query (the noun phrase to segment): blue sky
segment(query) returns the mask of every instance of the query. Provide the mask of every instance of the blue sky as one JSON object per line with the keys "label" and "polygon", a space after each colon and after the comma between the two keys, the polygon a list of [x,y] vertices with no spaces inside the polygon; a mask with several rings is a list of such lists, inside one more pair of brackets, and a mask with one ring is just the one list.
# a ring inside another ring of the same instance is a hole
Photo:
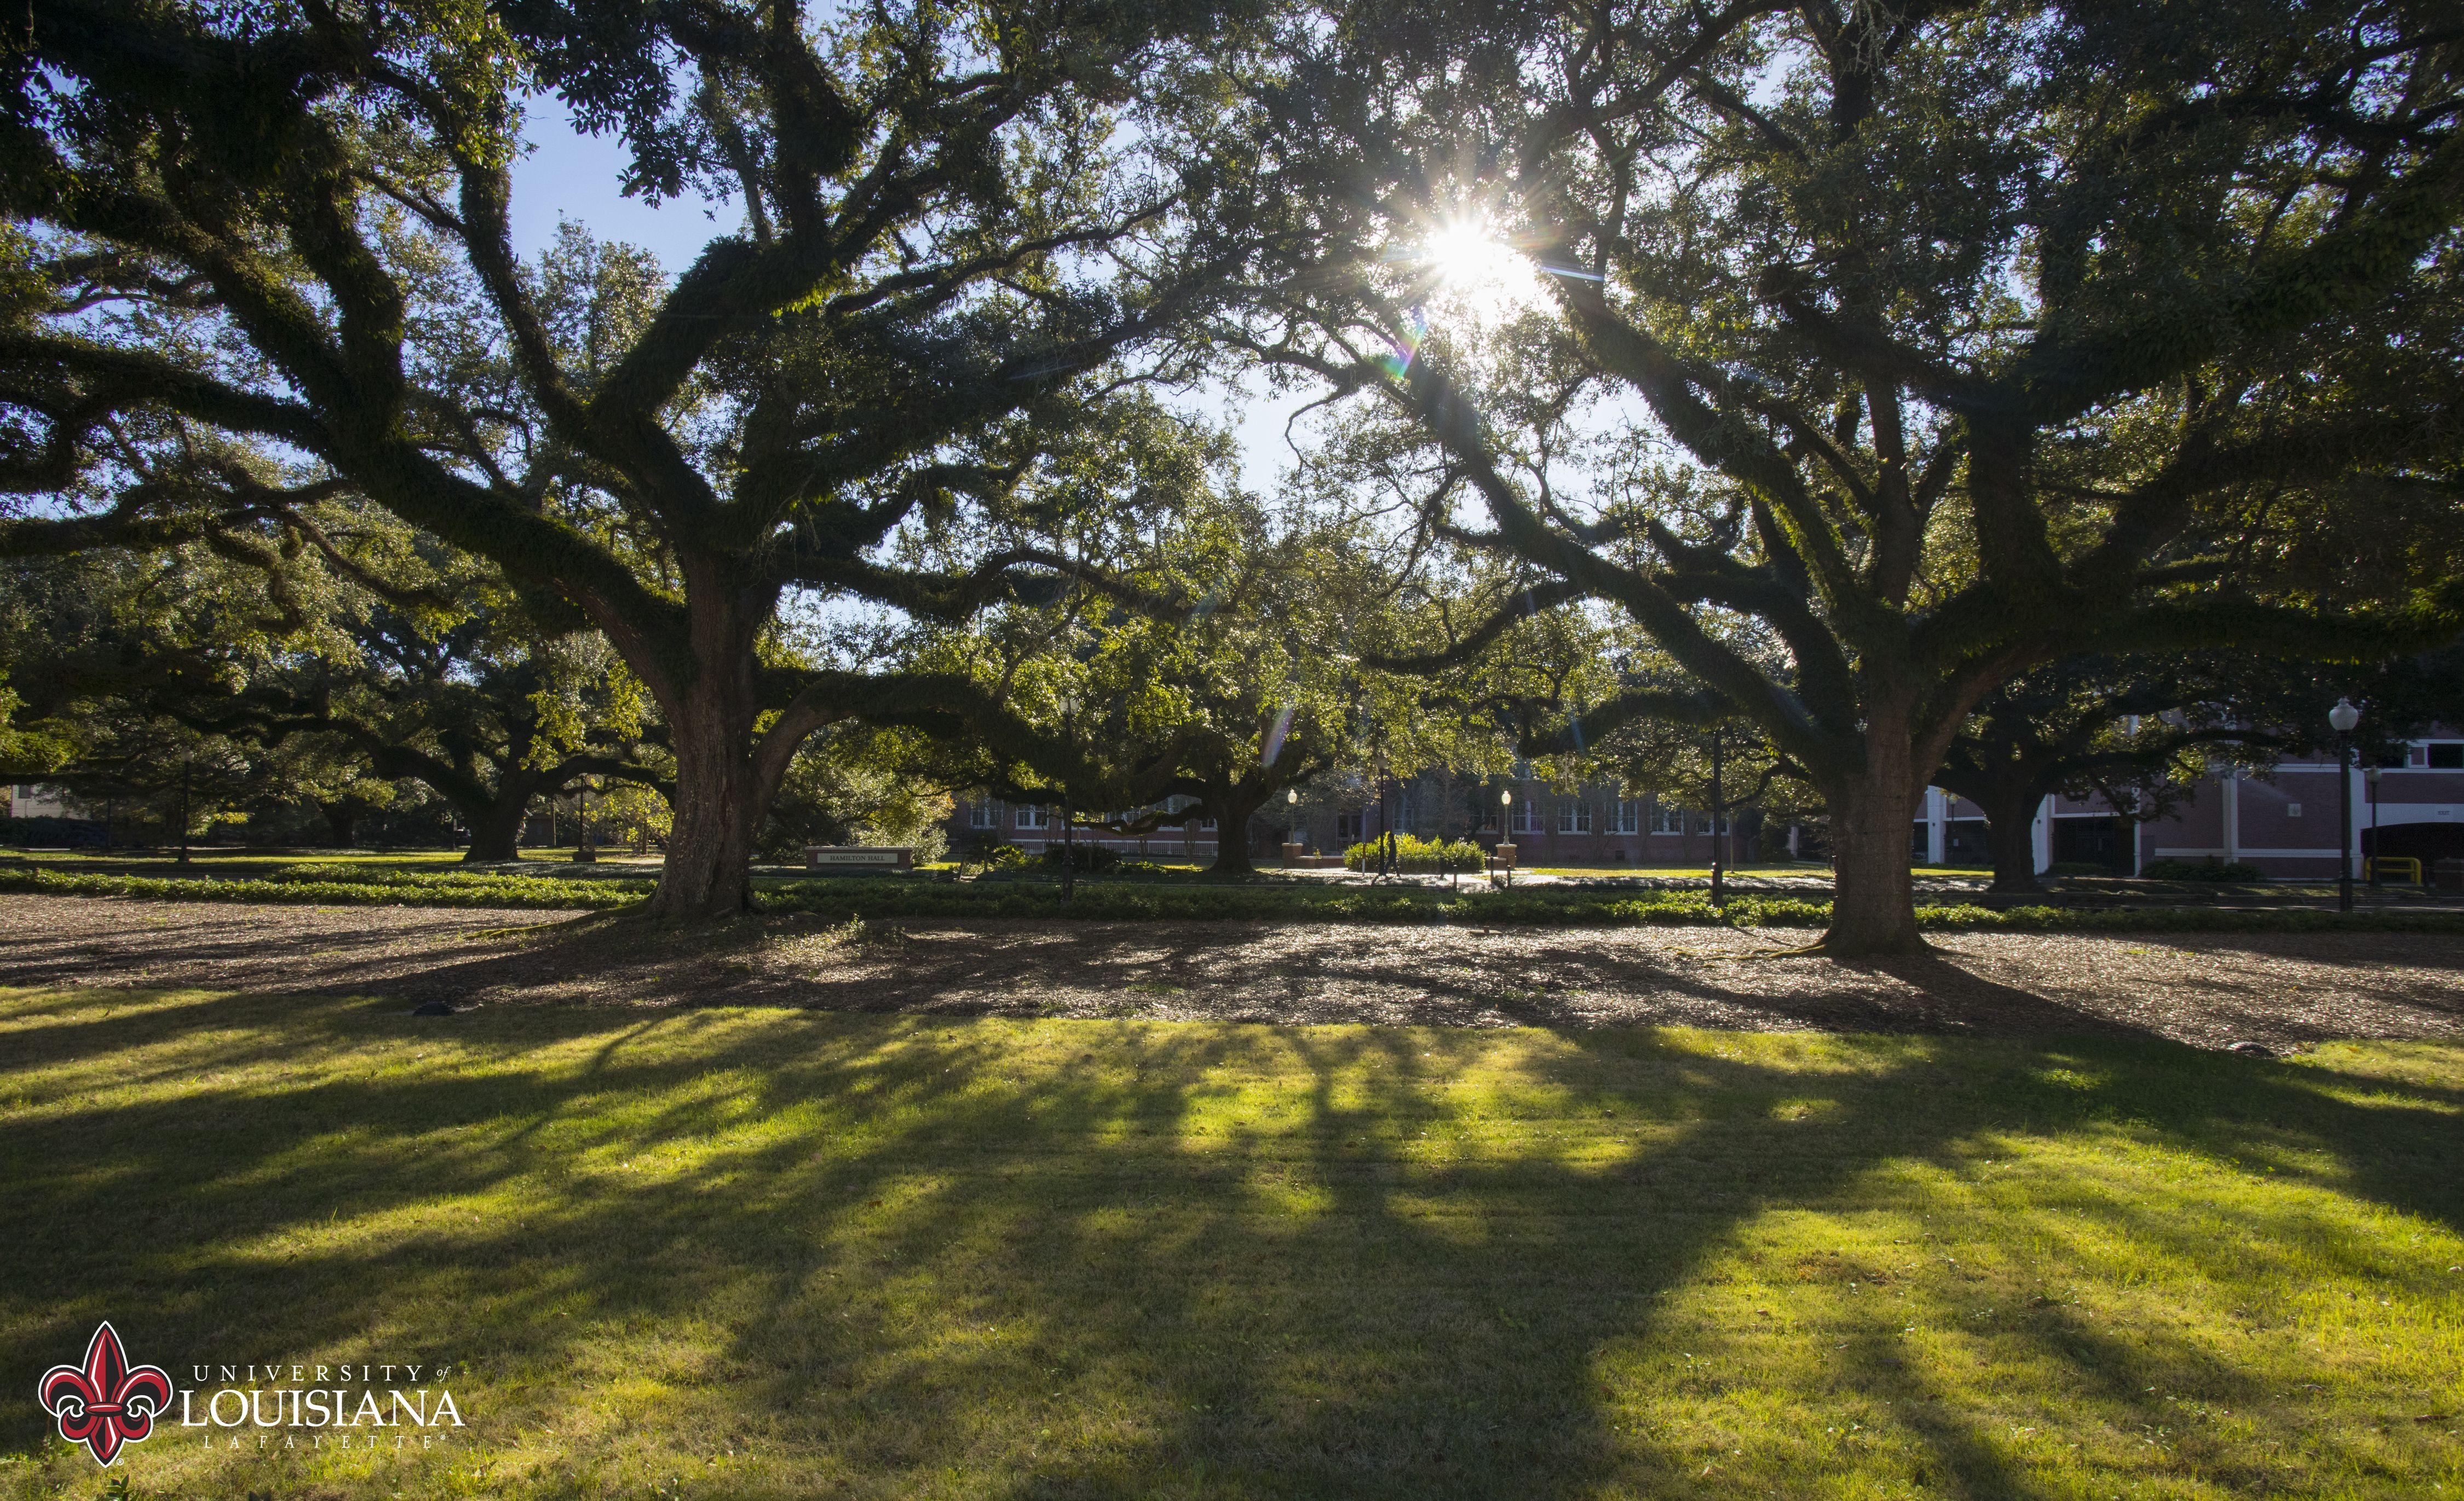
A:
{"label": "blue sky", "polygon": [[627,154],[616,136],[590,137],[576,131],[564,107],[550,96],[531,99],[526,134],[534,150],[515,167],[511,210],[516,249],[527,258],[550,243],[561,218],[582,223],[600,238],[625,242],[653,250],[671,274],[689,266],[711,237],[735,230],[741,222],[740,205],[689,197],[653,207],[618,191]]}

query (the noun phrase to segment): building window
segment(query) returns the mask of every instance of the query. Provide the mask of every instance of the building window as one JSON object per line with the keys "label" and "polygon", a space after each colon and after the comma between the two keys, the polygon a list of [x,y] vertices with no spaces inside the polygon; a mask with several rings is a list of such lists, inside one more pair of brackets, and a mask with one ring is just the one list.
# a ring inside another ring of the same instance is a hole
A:
{"label": "building window", "polygon": [[1038,807],[1022,806],[1017,811],[1015,822],[1018,829],[1024,830],[1042,830],[1047,827],[1047,814],[1045,809]]}
{"label": "building window", "polygon": [[1532,803],[1527,800],[1512,805],[1511,831],[1516,834],[1532,834],[1538,832],[1539,827],[1536,810]]}
{"label": "building window", "polygon": [[1571,835],[1589,835],[1592,831],[1592,809],[1588,802],[1579,800],[1563,803],[1559,807],[1558,833]]}
{"label": "building window", "polygon": [[1663,804],[1655,804],[1652,813],[1650,832],[1655,835],[1682,836],[1685,831],[1686,811],[1682,808]]}
{"label": "building window", "polygon": [[972,830],[990,830],[997,827],[998,807],[992,800],[979,799],[969,803],[969,825]]}
{"label": "building window", "polygon": [[1493,805],[1483,809],[1479,828],[1482,833],[1494,834],[1498,828],[1498,811]]}
{"label": "building window", "polygon": [[1632,835],[1639,832],[1641,804],[1638,799],[1618,799],[1611,807],[1609,832],[1617,835]]}
{"label": "building window", "polygon": [[2427,748],[2427,766],[2431,769],[2464,770],[2464,742],[2431,743]]}
{"label": "building window", "polygon": [[1365,838],[1365,813],[1358,811],[1339,813],[1336,817],[1336,841],[1346,846],[1359,842]]}
{"label": "building window", "polygon": [[1210,816],[1199,819],[1197,827],[1202,832],[1212,832],[1218,830],[1218,819]]}

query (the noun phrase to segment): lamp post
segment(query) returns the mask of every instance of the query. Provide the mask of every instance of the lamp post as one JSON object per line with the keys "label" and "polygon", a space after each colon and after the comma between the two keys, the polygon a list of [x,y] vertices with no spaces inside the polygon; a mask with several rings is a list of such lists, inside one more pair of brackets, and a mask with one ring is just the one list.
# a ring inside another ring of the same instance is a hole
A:
{"label": "lamp post", "polygon": [[2382,884],[2378,862],[2382,855],[2378,848],[2379,812],[2381,767],[2374,762],[2364,768],[2366,799],[2369,807],[2369,828],[2365,864],[2365,873],[2367,884],[2376,890]]}
{"label": "lamp post", "polygon": [[[1070,903],[1074,895],[1074,809],[1068,785],[1065,778],[1062,804],[1065,844],[1061,902],[1066,905]],[[1078,704],[1074,695],[1064,696],[1061,703],[1065,733],[1074,756],[1076,743],[1074,725]]]}
{"label": "lamp post", "polygon": [[[1511,848],[1510,810],[1513,798],[1511,788],[1501,789],[1500,806],[1501,842]],[[1506,864],[1506,886],[1510,889],[1514,863],[1509,859]]]}
{"label": "lamp post", "polygon": [[588,798],[590,790],[589,783],[585,780],[577,784],[577,816],[578,819],[577,847],[572,858],[574,862],[596,863],[597,857],[589,820]]}
{"label": "lamp post", "polygon": [[1722,739],[1718,726],[1713,727],[1711,744],[1711,791],[1713,839],[1710,872],[1710,902],[1716,907],[1723,903],[1723,852],[1724,848],[1722,770]]}
{"label": "lamp post", "polygon": [[1391,838],[1392,820],[1388,808],[1389,777],[1384,752],[1380,750],[1377,755],[1375,770],[1375,785],[1380,824],[1377,845],[1377,881],[1382,881],[1390,875]]}
{"label": "lamp post", "polygon": [[2352,733],[2361,716],[2360,710],[2346,698],[2340,698],[2328,716],[2337,736],[2337,759],[2340,796],[2339,910],[2345,913],[2353,910],[2354,899],[2351,864],[2352,820],[2350,767]]}
{"label": "lamp post", "polygon": [[181,787],[178,864],[185,866],[190,863],[189,846],[190,796],[192,757],[184,752]]}

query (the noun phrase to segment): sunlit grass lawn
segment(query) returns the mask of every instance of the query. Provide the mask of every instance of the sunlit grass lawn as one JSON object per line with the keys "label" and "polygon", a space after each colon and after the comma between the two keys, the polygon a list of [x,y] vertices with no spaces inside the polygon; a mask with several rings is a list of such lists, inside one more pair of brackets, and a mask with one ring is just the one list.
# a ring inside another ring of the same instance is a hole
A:
{"label": "sunlit grass lawn", "polygon": [[119,1463],[135,1496],[2418,1496],[2464,1493],[2463,1049],[2338,1045],[2287,1064],[2140,1043],[940,1020],[766,1012],[510,1009],[414,1021],[391,1004],[128,992],[0,993],[0,1494],[100,1494],[105,1473],[48,1434],[33,1387],[108,1316],[139,1360],[188,1361],[447,1360],[468,1429],[428,1452],[217,1447],[167,1426]]}

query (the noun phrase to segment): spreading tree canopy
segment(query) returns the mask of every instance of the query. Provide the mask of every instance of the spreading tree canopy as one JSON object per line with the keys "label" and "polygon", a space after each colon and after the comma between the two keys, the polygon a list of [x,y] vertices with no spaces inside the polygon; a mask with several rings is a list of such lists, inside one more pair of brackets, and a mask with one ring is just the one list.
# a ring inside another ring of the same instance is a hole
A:
{"label": "spreading tree canopy", "polygon": [[[1838,880],[1829,947],[1853,953],[1918,947],[1905,847],[1920,794],[1978,700],[2016,673],[2079,653],[2214,646],[2361,655],[2453,631],[2456,583],[2331,611],[2276,582],[2285,517],[2380,509],[2400,489],[2454,513],[2430,467],[2453,451],[2464,165],[2464,50],[2450,6],[2394,0],[2215,0],[2193,6],[1752,0],[1429,8],[1371,1],[1317,9],[1280,38],[1280,85],[1256,95],[1254,173],[1218,211],[1257,226],[1256,300],[1221,332],[1237,347],[1349,396],[1371,483],[1416,487],[1417,524],[1432,540],[1510,560],[1551,597],[1613,602],[1716,702],[1644,689],[1595,713],[1736,714],[1814,782],[1830,809]],[[1475,291],[1464,244],[1494,235],[1518,250],[1527,295]]]}
{"label": "spreading tree canopy", "polygon": [[[0,297],[0,484],[17,495],[87,495],[77,514],[15,516],[14,548],[163,540],[236,510],[282,508],[297,487],[344,486],[501,570],[542,620],[595,625],[656,700],[673,737],[676,816],[654,911],[680,916],[739,910],[758,819],[800,743],[817,727],[863,707],[913,708],[933,686],[883,673],[811,672],[770,645],[782,600],[851,600],[944,620],[1089,569],[1049,542],[1067,516],[1111,498],[1073,449],[1125,377],[1119,362],[1198,308],[1221,278],[1154,253],[1187,187],[1157,163],[1186,112],[1212,97],[1189,32],[1221,23],[1202,8],[1103,3],[878,5],[820,16],[770,0],[620,8],[534,0],[240,7],[38,0],[14,30],[0,113],[0,196],[13,227]],[[541,93],[630,146],[629,191],[732,194],[745,219],[671,278],[646,257],[575,234],[529,262],[516,252],[511,198],[524,110]],[[287,468],[276,479],[171,464],[183,485],[148,484],[142,468],[218,443],[269,453]]]}

